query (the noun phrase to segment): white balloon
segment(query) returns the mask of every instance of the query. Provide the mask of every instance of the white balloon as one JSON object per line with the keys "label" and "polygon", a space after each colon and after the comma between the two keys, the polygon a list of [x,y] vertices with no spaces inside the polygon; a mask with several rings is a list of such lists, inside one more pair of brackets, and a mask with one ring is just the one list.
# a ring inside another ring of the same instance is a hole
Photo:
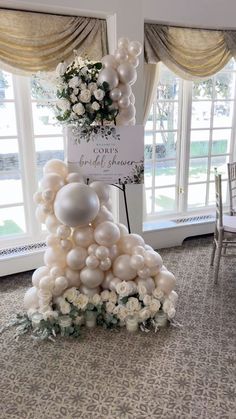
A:
{"label": "white balloon", "polygon": [[131,41],[128,46],[128,50],[129,54],[135,57],[135,56],[139,56],[141,54],[142,50],[142,44],[140,42],[136,41]]}
{"label": "white balloon", "polygon": [[55,247],[51,247],[47,248],[44,254],[44,262],[47,266],[51,267],[56,266],[62,268],[64,268],[66,265],[66,253],[58,246],[53,246]]}
{"label": "white balloon", "polygon": [[63,177],[63,178],[67,176],[68,172],[68,168],[66,164],[62,161],[58,159],[52,159],[46,163],[43,169],[44,174],[51,173],[55,173]]}
{"label": "white balloon", "polygon": [[118,102],[119,108],[124,109],[122,108],[126,108],[130,105],[130,101],[129,97],[125,96],[122,96]]}
{"label": "white balloon", "polygon": [[119,256],[118,256],[113,263],[113,273],[115,277],[117,277],[122,280],[126,280],[127,281],[135,278],[137,274],[135,270],[130,266],[130,259],[131,259],[129,255],[124,254]]}
{"label": "white balloon", "polygon": [[176,282],[175,276],[170,272],[168,271],[163,271],[165,270],[161,271],[156,275],[154,279],[155,279],[156,286],[167,295],[170,294],[173,289],[174,289]]}
{"label": "white balloon", "polygon": [[144,257],[142,255],[138,255],[138,254],[136,255],[132,255],[130,260],[130,264],[132,268],[138,270],[143,269],[144,265]]}
{"label": "white balloon", "polygon": [[64,269],[61,268],[57,266],[53,266],[50,270],[50,276],[54,278],[56,278],[60,276],[64,276]]}
{"label": "white balloon", "polygon": [[110,185],[104,183],[100,181],[95,181],[89,184],[89,186],[95,191],[100,201],[104,202],[105,203],[109,200],[110,194]]}
{"label": "white balloon", "polygon": [[101,261],[99,266],[102,271],[106,271],[110,269],[112,264],[111,259],[108,257],[102,260]]}
{"label": "white balloon", "polygon": [[103,282],[104,278],[104,272],[100,269],[98,268],[94,269],[90,269],[86,267],[82,269],[80,273],[80,279],[83,284],[88,288],[95,288],[99,286]]}
{"label": "white balloon", "polygon": [[110,253],[108,248],[104,246],[98,246],[96,250],[95,251],[95,256],[100,260],[102,260],[108,258]]}
{"label": "white balloon", "polygon": [[118,277],[113,277],[113,280],[112,278],[109,285],[109,289],[112,291],[116,291],[116,289],[117,285],[121,283],[122,282],[121,279],[117,278]]}
{"label": "white balloon", "polygon": [[81,283],[80,280],[80,275],[78,271],[73,270],[68,267],[67,267],[65,271],[65,276],[67,279],[69,288],[70,287],[79,287]]}
{"label": "white balloon", "polygon": [[81,285],[79,289],[81,293],[82,293],[88,296],[88,297],[92,297],[96,294],[100,294],[100,287],[90,288],[86,287],[85,285]]}
{"label": "white balloon", "polygon": [[114,55],[115,57],[116,62],[119,64],[123,63],[127,61],[128,61],[129,57],[127,49],[123,48],[120,48],[116,50]]}
{"label": "white balloon", "polygon": [[68,252],[72,249],[73,245],[71,240],[67,239],[63,239],[65,240],[61,240],[60,245],[63,250]]}
{"label": "white balloon", "polygon": [[144,285],[147,291],[147,293],[151,295],[155,288],[155,283],[153,279],[154,278],[149,277],[145,279],[139,278],[139,276],[136,280],[136,284],[139,285]]}
{"label": "white balloon", "polygon": [[55,288],[62,290],[65,290],[68,286],[68,281],[66,277],[62,276],[61,276],[55,279]]}
{"label": "white balloon", "polygon": [[55,192],[54,191],[50,189],[45,189],[47,190],[42,191],[42,197],[44,201],[48,202],[52,202],[55,196]]}
{"label": "white balloon", "polygon": [[133,93],[131,93],[130,97],[129,95],[130,103],[134,105],[135,103],[135,97]]}
{"label": "white balloon", "polygon": [[109,89],[111,90],[118,86],[119,81],[117,73],[117,71],[111,67],[107,67],[100,71],[97,82],[99,83],[97,84],[103,84],[103,82],[105,82],[109,84]]}
{"label": "white balloon", "polygon": [[37,204],[38,204],[42,203],[43,199],[42,196],[42,192],[38,191],[34,193],[33,197],[33,201]]}
{"label": "white balloon", "polygon": [[31,308],[35,308],[36,310],[39,306],[38,291],[36,287],[30,287],[26,292],[24,298],[24,307],[27,311],[28,310]]}
{"label": "white balloon", "polygon": [[88,253],[86,249],[78,246],[69,251],[69,252],[66,259],[68,265],[71,269],[78,270],[82,269],[85,265],[85,261],[88,255]]}
{"label": "white balloon", "polygon": [[49,268],[46,266],[42,266],[38,268],[37,268],[34,272],[32,276],[32,283],[34,287],[38,287],[39,286],[39,282],[41,278],[49,274]]}
{"label": "white balloon", "polygon": [[134,105],[130,103],[127,108],[122,108],[119,112],[119,114],[117,118],[121,118],[119,119],[129,122],[133,117],[134,119],[135,113],[135,109]]}
{"label": "white balloon", "polygon": [[172,301],[174,305],[175,305],[178,299],[178,294],[173,290],[172,290],[169,295],[168,297],[170,301]]}
{"label": "white balloon", "polygon": [[117,71],[119,78],[120,82],[122,83],[132,84],[136,81],[137,77],[137,73],[133,65],[128,62],[126,62],[121,64],[117,67]]}
{"label": "white balloon", "polygon": [[56,233],[57,228],[61,225],[61,224],[57,218],[56,218],[54,214],[49,214],[46,219],[45,224],[48,231],[52,233]]}
{"label": "white balloon", "polygon": [[40,188],[43,190],[47,190],[49,189],[55,192],[59,190],[64,185],[64,181],[62,177],[59,175],[55,173],[47,173],[43,178],[40,183]]}
{"label": "white balloon", "polygon": [[112,213],[107,209],[105,205],[102,205],[97,215],[92,224],[93,224],[94,227],[96,227],[100,224],[105,221],[114,221]]}
{"label": "white balloon", "polygon": [[124,224],[120,223],[117,224],[117,225],[120,231],[120,235],[121,237],[126,236],[129,234],[128,229]]}
{"label": "white balloon", "polygon": [[91,244],[88,248],[88,253],[89,255],[95,253],[96,250],[98,246],[98,244],[95,243]]}
{"label": "white balloon", "polygon": [[41,278],[39,282],[39,288],[42,289],[48,290],[51,291],[53,289],[54,285],[54,279],[52,277],[48,276],[45,276]]}
{"label": "white balloon", "polygon": [[139,277],[143,279],[145,279],[149,277],[150,277],[150,270],[149,268],[144,266],[142,269],[138,270],[138,272],[137,272]]}
{"label": "white balloon", "polygon": [[94,269],[98,267],[100,263],[100,262],[94,254],[90,254],[86,259],[85,263],[88,268],[90,269]]}
{"label": "white balloon", "polygon": [[44,210],[44,208],[42,204],[39,204],[36,209],[35,211],[35,215],[38,222],[44,224],[46,221],[47,215]]}
{"label": "white balloon", "polygon": [[140,235],[136,234],[128,234],[128,235],[121,237],[119,241],[118,246],[122,253],[131,255],[133,252],[134,247],[139,246],[144,246],[145,244],[144,240],[143,239]]}
{"label": "white balloon", "polygon": [[122,37],[118,39],[118,48],[128,48],[129,44],[130,40],[129,42],[129,38],[125,37]]}
{"label": "white balloon", "polygon": [[93,228],[89,226],[85,227],[76,228],[73,233],[73,238],[76,245],[87,248],[93,243],[94,243],[94,239]]}
{"label": "white balloon", "polygon": [[108,54],[103,57],[102,57],[101,61],[103,65],[103,67],[111,67],[115,69],[117,65],[117,63],[113,55]]}
{"label": "white balloon", "polygon": [[139,63],[139,59],[135,56],[131,56],[133,55],[129,56],[128,62],[132,65],[133,65],[134,68],[138,67]]}
{"label": "white balloon", "polygon": [[114,101],[118,101],[121,97],[122,94],[119,88],[116,88],[110,91],[110,98]]}
{"label": "white balloon", "polygon": [[84,178],[81,173],[72,172],[71,174],[70,172],[66,178],[66,182],[69,183],[77,183],[75,182],[82,183],[86,183],[84,182]]}
{"label": "white balloon", "polygon": [[124,96],[128,96],[129,98],[130,94],[131,96],[132,90],[129,84],[119,83],[118,88],[121,92],[123,97]]}
{"label": "white balloon", "polygon": [[99,209],[99,200],[97,195],[92,188],[86,185],[77,183],[70,183],[65,186],[57,193],[54,204],[54,209],[56,217],[63,223],[71,227],[83,226],[89,223],[94,220],[98,213]]}
{"label": "white balloon", "polygon": [[160,270],[163,264],[163,261],[161,257],[158,253],[153,250],[147,250],[144,256],[144,258],[146,266],[150,268],[159,267]]}
{"label": "white balloon", "polygon": [[144,244],[139,244],[141,245],[137,245],[132,248],[132,254],[135,254],[133,255],[138,254],[144,256],[146,252],[145,253],[145,249],[143,245]]}
{"label": "white balloon", "polygon": [[70,236],[71,232],[71,228],[68,226],[64,225],[60,225],[57,229],[56,233],[59,238],[63,240],[63,239],[67,239]]}
{"label": "white balloon", "polygon": [[109,256],[112,261],[118,257],[119,256],[119,252],[118,247],[117,245],[114,245],[110,247],[109,250]]}
{"label": "white balloon", "polygon": [[119,240],[120,236],[120,231],[116,224],[112,222],[108,221],[106,221],[98,225],[94,231],[94,237],[97,243],[104,246],[108,246],[108,247],[113,245]]}
{"label": "white balloon", "polygon": [[105,271],[105,276],[103,281],[101,285],[103,289],[110,289],[110,284],[114,277],[114,276],[111,270],[110,270],[106,272]]}

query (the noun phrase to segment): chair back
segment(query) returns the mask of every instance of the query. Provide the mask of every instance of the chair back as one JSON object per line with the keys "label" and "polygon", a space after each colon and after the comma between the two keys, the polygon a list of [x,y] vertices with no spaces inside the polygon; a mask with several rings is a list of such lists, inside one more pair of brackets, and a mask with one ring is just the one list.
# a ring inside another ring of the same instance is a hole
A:
{"label": "chair back", "polygon": [[221,175],[219,174],[215,174],[215,186],[216,204],[216,224],[219,230],[221,227],[223,230],[223,214],[222,195],[222,190]]}
{"label": "chair back", "polygon": [[227,168],[228,166],[228,178],[229,192],[230,210],[230,215],[232,215],[236,214],[236,162],[232,162],[234,163],[228,163]]}

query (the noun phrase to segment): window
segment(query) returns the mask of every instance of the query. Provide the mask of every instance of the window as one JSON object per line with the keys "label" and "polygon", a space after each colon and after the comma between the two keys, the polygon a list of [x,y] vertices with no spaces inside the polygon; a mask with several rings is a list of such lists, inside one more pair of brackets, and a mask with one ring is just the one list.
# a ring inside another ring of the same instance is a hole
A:
{"label": "window", "polygon": [[231,60],[224,69],[211,78],[197,82],[184,81],[161,64],[160,80],[157,88],[157,92],[145,129],[145,191],[146,219],[165,217],[176,214],[181,215],[192,212],[201,212],[212,209],[215,201],[214,180],[214,169],[216,168],[223,178],[223,186],[224,202],[226,202],[227,194],[227,164],[232,153],[235,133],[235,123],[234,114],[235,110],[236,70],[235,61]]}
{"label": "window", "polygon": [[53,111],[49,105],[49,97],[42,93],[36,79],[27,77],[12,75],[0,69],[0,248],[9,247],[17,244],[37,242],[44,237],[43,231],[35,218],[35,206],[32,198],[34,193],[38,188],[38,182],[42,175],[42,168],[47,160],[54,158],[64,159],[64,140],[61,127],[56,125],[53,115]]}

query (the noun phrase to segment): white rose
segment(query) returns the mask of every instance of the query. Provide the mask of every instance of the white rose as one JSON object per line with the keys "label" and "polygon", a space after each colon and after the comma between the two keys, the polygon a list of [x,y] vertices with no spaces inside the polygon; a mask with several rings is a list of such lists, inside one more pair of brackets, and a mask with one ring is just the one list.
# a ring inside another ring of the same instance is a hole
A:
{"label": "white rose", "polygon": [[172,302],[168,299],[165,299],[164,303],[163,304],[163,311],[166,313],[173,308],[174,308],[174,306]]}
{"label": "white rose", "polygon": [[111,291],[109,294],[109,301],[115,304],[116,304],[117,300],[117,293],[116,295],[115,291]]}
{"label": "white rose", "polygon": [[85,310],[89,301],[89,300],[88,296],[84,295],[85,294],[80,294],[77,298],[75,304],[76,302],[76,306],[80,309]]}
{"label": "white rose", "polygon": [[151,303],[149,304],[149,308],[152,313],[154,314],[159,310],[161,305],[160,301],[156,299],[152,299]]}
{"label": "white rose", "polygon": [[70,103],[67,99],[63,98],[59,99],[56,103],[57,107],[64,112],[68,110],[70,110]]}
{"label": "white rose", "polygon": [[104,98],[105,94],[105,93],[102,89],[98,89],[93,92],[93,93],[95,97],[98,101],[100,101]]}
{"label": "white rose", "polygon": [[178,299],[178,294],[173,290],[172,290],[168,297],[171,302],[175,305]]}
{"label": "white rose", "polygon": [[143,299],[143,303],[147,306],[150,305],[150,304],[152,300],[151,296],[149,295],[145,295]]}
{"label": "white rose", "polygon": [[67,66],[65,62],[60,62],[57,66],[55,71],[57,76],[60,77],[64,74],[67,68]]}
{"label": "white rose", "polygon": [[96,295],[93,295],[92,299],[92,303],[95,305],[99,305],[101,302],[101,296],[98,294],[94,294]]}
{"label": "white rose", "polygon": [[78,316],[74,319],[73,323],[74,321],[74,324],[78,325],[82,325],[84,322],[84,316]]}
{"label": "white rose", "polygon": [[138,314],[139,316],[140,321],[144,322],[145,321],[149,318],[151,317],[151,313],[149,309],[145,307],[146,308],[141,309]]}
{"label": "white rose", "polygon": [[69,303],[64,300],[63,299],[63,303],[62,301],[59,305],[60,310],[62,314],[69,314],[71,309],[71,307]]}
{"label": "white rose", "polygon": [[75,95],[77,95],[79,93],[79,89],[78,88],[74,88],[73,93]]}
{"label": "white rose", "polygon": [[147,290],[145,286],[143,284],[139,284],[137,288],[139,295],[141,295],[143,297],[147,294]]}
{"label": "white rose", "polygon": [[52,294],[51,292],[47,290],[39,289],[38,292],[39,301],[40,301],[45,304],[49,304],[50,303],[52,298]]}
{"label": "white rose", "polygon": [[76,114],[80,116],[84,114],[85,113],[85,109],[83,105],[81,103],[77,103],[79,104],[73,105],[73,110],[75,113]]}
{"label": "white rose", "polygon": [[74,77],[70,79],[68,84],[70,88],[74,88],[73,89],[79,86],[79,78],[76,76],[74,76]]}
{"label": "white rose", "polygon": [[64,292],[63,297],[65,298],[70,302],[72,303],[75,302],[78,296],[78,292],[76,288],[74,287],[68,289]]}
{"label": "white rose", "polygon": [[57,318],[58,317],[58,313],[57,311],[49,310],[45,312],[44,312],[43,316],[44,320],[53,319]]}
{"label": "white rose", "polygon": [[127,296],[131,293],[132,293],[132,287],[125,281],[120,282],[122,283],[117,284],[116,289],[117,295],[118,293],[121,298]]}
{"label": "white rose", "polygon": [[86,89],[82,90],[79,96],[80,101],[84,103],[89,103],[91,99],[91,94],[90,90]]}
{"label": "white rose", "polygon": [[77,96],[76,98],[75,94],[71,94],[70,97],[72,103],[76,103],[77,101]]}
{"label": "white rose", "polygon": [[97,84],[94,82],[92,82],[88,84],[88,88],[91,92],[92,94],[96,89],[97,91]]}
{"label": "white rose", "polygon": [[112,314],[115,308],[115,304],[109,301],[110,302],[106,302],[106,311],[111,314]]}
{"label": "white rose", "polygon": [[113,314],[118,315],[119,311],[121,308],[122,307],[124,307],[122,305],[119,305],[115,306],[115,307],[113,311]]}
{"label": "white rose", "polygon": [[127,309],[133,312],[136,311],[140,310],[140,304],[138,299],[134,297],[130,297],[128,300],[127,304],[126,305]]}
{"label": "white rose", "polygon": [[92,109],[96,111],[100,109],[100,106],[98,102],[93,102],[91,106]]}
{"label": "white rose", "polygon": [[124,321],[129,314],[129,313],[126,307],[122,306],[121,306],[118,313],[117,317],[122,321]]}
{"label": "white rose", "polygon": [[164,295],[163,291],[162,291],[158,288],[154,289],[154,290],[152,294],[155,298],[160,300],[162,299]]}
{"label": "white rose", "polygon": [[109,295],[110,295],[109,291],[105,290],[100,294],[101,296],[102,301],[108,301],[109,299]]}
{"label": "white rose", "polygon": [[87,89],[87,84],[85,83],[81,83],[80,85],[80,89],[83,90]]}
{"label": "white rose", "polygon": [[86,66],[82,67],[80,70],[81,74],[86,75],[88,71],[88,67]]}
{"label": "white rose", "polygon": [[169,308],[169,310],[167,311],[167,315],[169,319],[173,319],[175,317],[176,311],[174,307],[173,307]]}

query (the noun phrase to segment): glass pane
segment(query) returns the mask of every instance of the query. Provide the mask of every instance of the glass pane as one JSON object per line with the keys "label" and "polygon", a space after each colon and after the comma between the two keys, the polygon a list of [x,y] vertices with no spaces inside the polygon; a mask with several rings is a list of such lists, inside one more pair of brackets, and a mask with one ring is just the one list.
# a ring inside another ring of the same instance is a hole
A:
{"label": "glass pane", "polygon": [[227,164],[229,161],[229,156],[219,156],[217,157],[212,157],[211,160],[211,167],[210,176],[210,180],[214,181],[215,171],[214,169],[217,168],[217,173],[222,175],[222,178],[227,178]]}
{"label": "glass pane", "polygon": [[207,169],[208,159],[206,158],[199,158],[197,159],[190,159],[189,168],[189,183],[203,182],[207,180]]}
{"label": "glass pane", "polygon": [[173,130],[177,129],[178,123],[178,103],[176,102],[163,102],[158,101],[156,105],[157,114],[156,116],[157,124],[156,126],[158,130]]}
{"label": "glass pane", "polygon": [[50,107],[35,103],[32,103],[33,116],[34,130],[35,135],[41,135],[58,134],[58,135],[62,134],[62,127],[60,126],[55,118],[54,110]]}
{"label": "glass pane", "polygon": [[194,82],[193,85],[193,99],[212,99],[213,89],[213,80],[211,77],[210,79],[204,80],[198,82]]}
{"label": "glass pane", "polygon": [[42,138],[36,138],[35,140],[35,144],[37,163],[38,173],[38,177],[40,180],[43,174],[42,170],[44,168],[43,167],[48,160],[56,158],[57,159],[64,160],[64,145],[63,138],[61,137],[47,138],[49,137],[44,137]]}
{"label": "glass pane", "polygon": [[219,130],[213,130],[212,135],[212,154],[225,154],[230,152],[230,151],[231,129],[225,130],[227,129],[223,129]]}
{"label": "glass pane", "polygon": [[229,99],[233,99],[234,97],[235,83],[235,73],[227,72],[219,72],[215,77],[215,99],[223,99],[221,100]]}
{"label": "glass pane", "polygon": [[209,141],[210,131],[208,130],[193,130],[192,132],[191,130],[190,147],[190,155],[191,157],[200,156],[207,156],[208,154]]}
{"label": "glass pane", "polygon": [[155,212],[174,211],[175,211],[176,206],[175,201],[175,187],[168,187],[170,188],[165,188],[155,189]]}
{"label": "glass pane", "polygon": [[15,139],[0,139],[0,171],[5,171],[3,172],[12,171],[16,172],[19,168],[19,162],[18,145],[18,141]]}
{"label": "glass pane", "polygon": [[233,101],[222,101],[218,102],[215,102],[214,107],[214,113],[213,126],[216,127],[231,127],[232,123],[233,109]]}
{"label": "glass pane", "polygon": [[0,172],[0,205],[4,205],[16,203],[22,203],[23,201],[22,184],[21,182],[19,173],[4,175]]}
{"label": "glass pane", "polygon": [[175,185],[176,179],[176,163],[175,159],[170,161],[160,161],[155,164],[155,186],[157,187],[169,185]]}
{"label": "glass pane", "polygon": [[0,102],[0,137],[12,136],[16,136],[17,134],[16,122],[15,111],[15,107],[14,103],[8,103]]}
{"label": "glass pane", "polygon": [[152,130],[154,129],[153,112],[153,106],[152,106],[149,114],[148,119],[145,126],[145,130]]}
{"label": "glass pane", "polygon": [[18,206],[16,207],[4,208],[0,209],[0,239],[2,235],[3,236],[19,234],[25,233],[26,231],[25,223],[24,210],[23,206]]}
{"label": "glass pane", "polygon": [[147,214],[151,214],[152,210],[152,190],[148,189],[149,190],[145,190],[146,204],[146,212]]}
{"label": "glass pane", "polygon": [[144,179],[145,187],[151,187],[152,185],[152,162],[146,161],[145,162]]}
{"label": "glass pane", "polygon": [[160,81],[157,88],[157,100],[161,100],[165,99],[172,100],[178,99],[179,89],[179,80],[177,76],[173,73],[166,67],[163,65],[161,66],[160,75]]}
{"label": "glass pane", "polygon": [[55,83],[52,83],[49,76],[43,77],[40,73],[38,74],[37,74],[31,78],[31,95],[32,99],[36,99],[38,101],[49,101],[56,100],[56,87]]}
{"label": "glass pane", "polygon": [[155,154],[155,158],[157,159],[170,158],[176,157],[176,153],[177,133],[175,132],[157,132],[155,135],[156,147]]}
{"label": "glass pane", "polygon": [[191,208],[195,207],[196,208],[200,207],[205,206],[206,190],[206,184],[198,184],[196,185],[189,185],[188,188],[188,207]]}
{"label": "glass pane", "polygon": [[210,128],[211,110],[212,102],[208,101],[204,101],[194,102],[193,100],[192,106],[192,110],[191,127],[194,128]]}
{"label": "glass pane", "polygon": [[229,61],[228,62],[224,68],[224,70],[236,70],[236,60],[235,62],[234,58],[233,58]]}
{"label": "glass pane", "polygon": [[[208,205],[215,205],[215,183],[213,182],[211,182],[209,186],[209,196]],[[226,204],[227,191],[227,187],[228,187],[227,181],[222,181],[222,203],[225,204]]]}
{"label": "glass pane", "polygon": [[0,101],[2,100],[9,99],[13,99],[14,97],[13,88],[12,75],[2,70],[0,70]]}

